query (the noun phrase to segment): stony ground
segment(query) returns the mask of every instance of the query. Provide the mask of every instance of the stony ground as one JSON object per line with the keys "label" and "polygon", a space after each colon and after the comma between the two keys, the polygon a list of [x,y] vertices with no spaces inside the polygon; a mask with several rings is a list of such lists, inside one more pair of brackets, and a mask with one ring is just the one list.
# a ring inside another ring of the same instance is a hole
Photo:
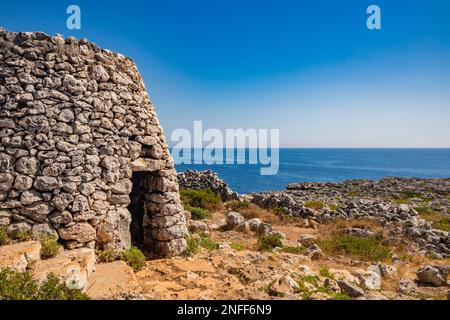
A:
{"label": "stony ground", "polygon": [[[448,216],[448,180],[406,180],[394,178],[378,182],[356,181],[339,184],[296,184],[283,191],[242,196],[240,200],[232,200],[209,207],[212,216],[198,217],[192,212],[185,212],[191,235],[188,240],[190,252],[186,256],[164,259],[148,259],[142,269],[135,271],[124,262],[97,263],[93,249],[80,249],[62,252],[54,258],[39,262],[40,244],[34,241],[0,246],[0,266],[12,266],[20,270],[36,259],[34,266],[36,276],[41,278],[50,270],[67,280],[77,280],[91,298],[100,299],[310,299],[318,300],[335,299],[450,299],[448,243],[449,235],[445,229]],[[261,247],[262,239],[269,240],[269,246]],[[411,228],[418,232],[415,237],[411,232]]]}

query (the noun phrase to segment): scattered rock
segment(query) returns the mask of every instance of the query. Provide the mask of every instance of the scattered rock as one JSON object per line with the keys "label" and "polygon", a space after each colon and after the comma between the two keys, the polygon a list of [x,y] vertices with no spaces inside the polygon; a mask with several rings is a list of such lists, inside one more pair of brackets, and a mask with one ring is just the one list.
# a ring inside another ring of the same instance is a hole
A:
{"label": "scattered rock", "polygon": [[436,287],[443,286],[447,284],[447,280],[448,272],[446,267],[437,266],[433,266],[427,265],[417,270],[416,274],[419,282],[424,284],[431,285]]}
{"label": "scattered rock", "polygon": [[342,292],[350,296],[351,297],[355,298],[359,297],[363,297],[365,294],[364,290],[359,287],[356,285],[342,280],[338,280],[337,282]]}
{"label": "scattered rock", "polygon": [[234,212],[232,211],[227,214],[227,226],[229,229],[233,229],[245,221],[245,219],[240,213]]}

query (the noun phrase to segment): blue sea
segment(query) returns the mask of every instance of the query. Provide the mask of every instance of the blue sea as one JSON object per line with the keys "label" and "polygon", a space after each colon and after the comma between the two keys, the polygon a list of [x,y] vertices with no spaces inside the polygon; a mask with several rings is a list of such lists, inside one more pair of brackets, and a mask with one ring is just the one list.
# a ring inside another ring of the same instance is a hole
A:
{"label": "blue sea", "polygon": [[284,148],[279,150],[279,170],[277,175],[265,176],[260,175],[260,165],[241,164],[235,165],[180,164],[175,166],[179,172],[189,169],[205,170],[210,169],[215,172],[236,191],[241,194],[264,191],[283,190],[289,183],[310,181],[321,182],[338,182],[350,179],[380,179],[387,176],[427,178],[450,178],[450,149],[329,149]]}

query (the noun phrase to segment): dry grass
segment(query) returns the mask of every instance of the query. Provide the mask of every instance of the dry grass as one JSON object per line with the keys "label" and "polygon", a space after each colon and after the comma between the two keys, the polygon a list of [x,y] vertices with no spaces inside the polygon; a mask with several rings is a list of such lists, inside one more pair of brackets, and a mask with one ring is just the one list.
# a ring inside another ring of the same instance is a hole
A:
{"label": "dry grass", "polygon": [[330,234],[335,235],[340,234],[343,229],[350,228],[357,228],[369,230],[374,231],[378,231],[379,226],[378,221],[371,219],[353,219],[349,220],[343,219],[336,219],[326,224],[321,224],[318,229],[318,234]]}
{"label": "dry grass", "polygon": [[422,219],[433,222],[433,228],[445,231],[450,231],[450,219],[449,217],[444,215],[430,207],[417,207],[416,210],[419,214]]}
{"label": "dry grass", "polygon": [[243,215],[246,219],[259,218],[264,222],[273,224],[278,222],[283,218],[279,215],[274,214],[271,210],[265,209],[260,207],[255,204],[247,202],[232,201],[225,204],[226,209],[229,210],[238,212]]}

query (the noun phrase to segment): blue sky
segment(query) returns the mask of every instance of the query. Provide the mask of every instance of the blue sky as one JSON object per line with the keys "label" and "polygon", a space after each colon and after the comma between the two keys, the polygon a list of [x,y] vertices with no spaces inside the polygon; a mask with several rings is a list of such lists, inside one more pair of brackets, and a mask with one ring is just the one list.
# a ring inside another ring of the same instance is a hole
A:
{"label": "blue sky", "polygon": [[[122,53],[134,59],[142,74],[165,131],[169,135],[176,128],[192,129],[194,120],[203,120],[205,128],[280,128],[281,146],[324,147],[450,147],[450,0],[413,1],[377,0],[254,1],[215,0],[127,1],[23,1],[1,3],[0,25],[12,31],[41,31],[87,38],[103,47]],[[382,31],[371,31],[366,28],[366,8],[371,4],[380,5],[382,12]],[[71,4],[80,5],[83,24],[81,30],[71,31],[66,28],[66,7]]]}

